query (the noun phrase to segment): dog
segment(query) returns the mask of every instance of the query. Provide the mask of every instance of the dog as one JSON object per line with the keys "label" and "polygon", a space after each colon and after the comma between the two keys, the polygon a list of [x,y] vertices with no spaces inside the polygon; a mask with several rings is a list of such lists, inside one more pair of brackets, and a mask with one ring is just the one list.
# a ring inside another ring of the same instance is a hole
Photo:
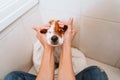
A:
{"label": "dog", "polygon": [[50,27],[47,31],[47,29],[43,29],[39,32],[45,34],[46,34],[46,38],[47,42],[50,46],[54,46],[55,48],[54,56],[55,60],[55,68],[58,68],[59,64],[60,52],[61,51],[60,46],[63,44],[64,40],[64,35],[68,27],[69,26],[65,25],[62,27],[59,26],[59,24],[60,20],[51,20],[50,22],[49,20]]}
{"label": "dog", "polygon": [[40,32],[46,34],[47,43],[52,46],[59,46],[63,44],[64,38],[64,34],[68,27],[69,26],[65,25],[62,27],[60,27],[58,23],[61,21],[58,20],[52,20],[48,23],[50,24],[50,28],[48,30],[46,29],[41,30]]}

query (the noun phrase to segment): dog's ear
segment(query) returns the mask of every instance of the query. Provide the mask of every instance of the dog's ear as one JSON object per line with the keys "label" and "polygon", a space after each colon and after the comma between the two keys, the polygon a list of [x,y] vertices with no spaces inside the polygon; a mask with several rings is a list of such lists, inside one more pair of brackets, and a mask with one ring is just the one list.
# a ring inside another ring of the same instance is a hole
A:
{"label": "dog's ear", "polygon": [[47,29],[42,29],[40,32],[40,33],[45,34],[47,31]]}
{"label": "dog's ear", "polygon": [[64,25],[63,29],[64,33],[68,28],[68,26],[66,25]]}

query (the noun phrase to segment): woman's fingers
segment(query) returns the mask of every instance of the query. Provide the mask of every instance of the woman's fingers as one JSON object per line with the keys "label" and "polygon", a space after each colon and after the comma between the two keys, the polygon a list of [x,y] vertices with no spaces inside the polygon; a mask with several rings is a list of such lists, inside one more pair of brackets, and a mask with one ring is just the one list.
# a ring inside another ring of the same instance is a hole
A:
{"label": "woman's fingers", "polygon": [[59,26],[63,28],[65,24],[63,23],[65,22],[58,22]]}
{"label": "woman's fingers", "polygon": [[74,37],[76,35],[77,31],[75,28],[72,28],[72,37]]}
{"label": "woman's fingers", "polygon": [[50,26],[49,22],[48,24],[44,25],[46,27],[50,27]]}
{"label": "woman's fingers", "polygon": [[31,28],[37,32],[38,31],[40,31],[40,28],[38,27],[33,27]]}
{"label": "woman's fingers", "polygon": [[66,24],[68,25],[68,31],[72,31],[73,23],[73,18],[69,18],[69,19]]}
{"label": "woman's fingers", "polygon": [[57,23],[60,25],[64,25],[64,23],[60,21]]}
{"label": "woman's fingers", "polygon": [[49,29],[50,28],[48,24],[42,27],[32,27],[32,29],[36,31],[36,32],[41,30],[44,29]]}
{"label": "woman's fingers", "polygon": [[44,27],[40,27],[40,31],[42,29],[49,29],[51,27],[45,26]]}
{"label": "woman's fingers", "polygon": [[71,25],[72,28],[73,22],[73,18],[69,18],[69,20],[67,22],[68,25]]}
{"label": "woman's fingers", "polygon": [[69,20],[65,22],[65,21],[60,22],[62,21],[58,22],[58,23],[60,27],[64,27],[64,25],[67,25],[71,27],[69,27],[70,29],[73,25],[73,18],[69,18]]}

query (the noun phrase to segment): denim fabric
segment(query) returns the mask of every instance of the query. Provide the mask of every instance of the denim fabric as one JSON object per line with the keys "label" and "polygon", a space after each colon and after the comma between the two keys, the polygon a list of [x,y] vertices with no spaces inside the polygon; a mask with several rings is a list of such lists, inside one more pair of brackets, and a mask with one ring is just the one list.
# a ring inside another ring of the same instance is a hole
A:
{"label": "denim fabric", "polygon": [[[89,67],[80,72],[75,76],[76,78],[76,80],[108,80],[106,73],[101,71],[97,66],[93,66]],[[36,76],[35,75],[24,72],[18,71],[14,71],[10,73],[5,77],[5,79],[3,80],[35,80],[36,78]]]}
{"label": "denim fabric", "polygon": [[108,80],[108,78],[106,74],[106,73],[96,66],[92,66],[90,67],[89,67],[80,72],[75,76],[76,78],[76,80]]}
{"label": "denim fabric", "polygon": [[36,80],[36,76],[32,74],[20,71],[14,71],[10,73],[3,79],[6,80]]}

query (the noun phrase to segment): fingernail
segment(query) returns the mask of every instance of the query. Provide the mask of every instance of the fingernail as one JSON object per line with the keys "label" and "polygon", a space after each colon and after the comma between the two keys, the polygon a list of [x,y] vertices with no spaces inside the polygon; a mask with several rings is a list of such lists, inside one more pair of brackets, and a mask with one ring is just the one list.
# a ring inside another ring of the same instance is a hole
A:
{"label": "fingernail", "polygon": [[58,22],[58,24],[64,24],[62,22]]}
{"label": "fingernail", "polygon": [[60,25],[58,26],[63,27],[65,25]]}
{"label": "fingernail", "polygon": [[34,27],[31,28],[34,29]]}
{"label": "fingernail", "polygon": [[74,17],[70,17],[71,21],[73,18]]}

